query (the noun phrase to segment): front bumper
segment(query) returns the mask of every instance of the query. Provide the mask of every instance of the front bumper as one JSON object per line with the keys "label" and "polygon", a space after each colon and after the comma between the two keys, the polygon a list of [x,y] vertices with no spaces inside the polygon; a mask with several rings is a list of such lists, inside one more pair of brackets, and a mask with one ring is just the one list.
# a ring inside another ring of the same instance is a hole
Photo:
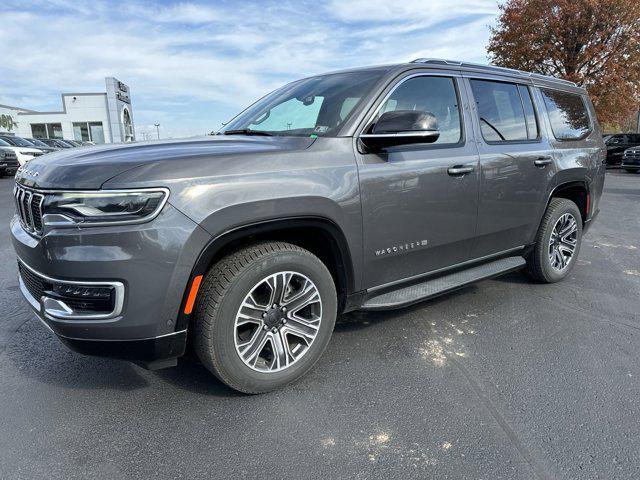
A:
{"label": "front bumper", "polygon": [[631,156],[627,156],[623,157],[622,164],[620,165],[624,168],[640,168],[640,155],[635,155]]}
{"label": "front bumper", "polygon": [[60,297],[50,300],[50,289],[40,297],[40,292],[27,282],[34,280],[23,273],[20,277],[20,290],[41,321],[70,348],[81,353],[121,358],[150,366],[166,360],[170,362],[185,352],[186,331],[176,331],[176,322],[191,270],[198,256],[211,237],[200,227],[168,203],[157,218],[145,224],[101,227],[46,229],[42,237],[35,236],[24,229],[16,215],[11,222],[12,241],[22,268],[28,268],[29,276],[43,279],[51,284],[76,285],[80,288],[112,288],[113,300],[110,310],[94,316],[74,310],[75,306]]}

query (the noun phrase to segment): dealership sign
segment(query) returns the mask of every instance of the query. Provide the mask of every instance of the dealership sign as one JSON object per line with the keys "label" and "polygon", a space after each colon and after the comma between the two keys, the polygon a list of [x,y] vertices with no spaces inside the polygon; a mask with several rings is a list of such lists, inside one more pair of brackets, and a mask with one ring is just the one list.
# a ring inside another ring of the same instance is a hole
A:
{"label": "dealership sign", "polygon": [[129,87],[122,82],[118,81],[116,83],[117,88],[116,93],[116,98],[121,101],[125,103],[130,104],[131,102],[129,94]]}
{"label": "dealership sign", "polygon": [[0,128],[7,130],[5,131],[9,131],[13,130],[14,126],[17,126],[17,123],[13,121],[13,118],[9,115],[2,114],[1,116],[0,114]]}

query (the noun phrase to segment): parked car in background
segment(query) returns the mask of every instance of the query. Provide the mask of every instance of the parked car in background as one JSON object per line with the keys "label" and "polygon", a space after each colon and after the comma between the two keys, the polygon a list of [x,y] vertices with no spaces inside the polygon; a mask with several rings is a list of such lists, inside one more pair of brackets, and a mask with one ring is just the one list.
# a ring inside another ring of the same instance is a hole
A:
{"label": "parked car in background", "polygon": [[630,173],[640,173],[640,146],[634,147],[628,149],[624,151],[621,167]]}
{"label": "parked car in background", "polygon": [[69,144],[73,147],[79,147],[83,146],[82,142],[75,141],[75,140],[64,139],[61,141],[63,141]]}
{"label": "parked car in background", "polygon": [[49,146],[38,139],[32,138],[22,137],[25,141],[29,142],[34,148],[38,148],[46,153],[51,153],[51,152],[59,150],[59,148]]}
{"label": "parked car in background", "polygon": [[0,146],[0,177],[6,175],[14,175],[19,167],[19,162],[18,162],[16,153],[12,149],[8,147],[4,147]]}
{"label": "parked car in background", "polygon": [[240,113],[215,136],[58,152],[17,172],[15,191],[17,210],[10,227],[20,274],[20,290],[36,314],[68,347],[84,353],[124,358],[153,369],[174,366],[191,343],[204,366],[230,387],[249,394],[270,391],[298,379],[317,363],[332,335],[337,314],[354,310],[385,310],[405,307],[478,281],[523,268],[536,283],[555,283],[568,277],[577,261],[583,236],[598,213],[605,175],[605,146],[593,105],[584,89],[571,82],[509,69],[421,58],[411,63],[355,69],[303,79],[279,88]]}
{"label": "parked car in background", "polygon": [[25,164],[34,158],[46,154],[41,150],[34,147],[28,142],[19,137],[11,136],[0,136],[0,146],[11,148],[16,154],[18,161],[21,166]]}
{"label": "parked car in background", "polygon": [[51,147],[54,147],[60,149],[64,149],[73,148],[72,144],[67,143],[60,139],[51,139],[53,138],[47,139],[41,138],[40,141]]}
{"label": "parked car in background", "polygon": [[640,133],[621,133],[619,134],[609,134],[604,136],[604,139],[607,150],[607,155],[606,164],[610,167],[621,165],[624,151],[631,147],[640,146]]}

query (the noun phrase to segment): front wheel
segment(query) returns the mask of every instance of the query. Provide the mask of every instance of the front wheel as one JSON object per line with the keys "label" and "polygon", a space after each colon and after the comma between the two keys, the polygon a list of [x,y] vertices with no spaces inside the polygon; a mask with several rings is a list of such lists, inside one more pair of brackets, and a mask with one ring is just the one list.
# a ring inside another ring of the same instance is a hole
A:
{"label": "front wheel", "polygon": [[576,204],[570,200],[562,198],[553,198],[546,211],[538,231],[534,248],[527,260],[527,272],[534,280],[545,283],[553,283],[564,279],[570,272],[576,263],[582,241],[582,217]]}
{"label": "front wheel", "polygon": [[337,296],[332,276],[324,264],[313,254],[295,245],[279,242],[266,242],[244,248],[226,257],[212,267],[203,280],[194,315],[195,328],[194,337],[195,350],[203,364],[228,386],[243,393],[261,393],[280,388],[298,379],[311,369],[320,357],[332,334],[337,312]]}

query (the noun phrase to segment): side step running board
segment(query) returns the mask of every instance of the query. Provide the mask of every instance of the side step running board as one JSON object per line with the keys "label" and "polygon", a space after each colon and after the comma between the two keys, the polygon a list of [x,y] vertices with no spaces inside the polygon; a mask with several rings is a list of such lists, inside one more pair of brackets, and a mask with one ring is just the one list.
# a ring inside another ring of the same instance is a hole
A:
{"label": "side step running board", "polygon": [[475,282],[500,275],[520,269],[527,263],[522,256],[512,256],[463,270],[396,290],[378,295],[367,300],[360,309],[365,310],[383,310],[404,307],[451,291]]}

